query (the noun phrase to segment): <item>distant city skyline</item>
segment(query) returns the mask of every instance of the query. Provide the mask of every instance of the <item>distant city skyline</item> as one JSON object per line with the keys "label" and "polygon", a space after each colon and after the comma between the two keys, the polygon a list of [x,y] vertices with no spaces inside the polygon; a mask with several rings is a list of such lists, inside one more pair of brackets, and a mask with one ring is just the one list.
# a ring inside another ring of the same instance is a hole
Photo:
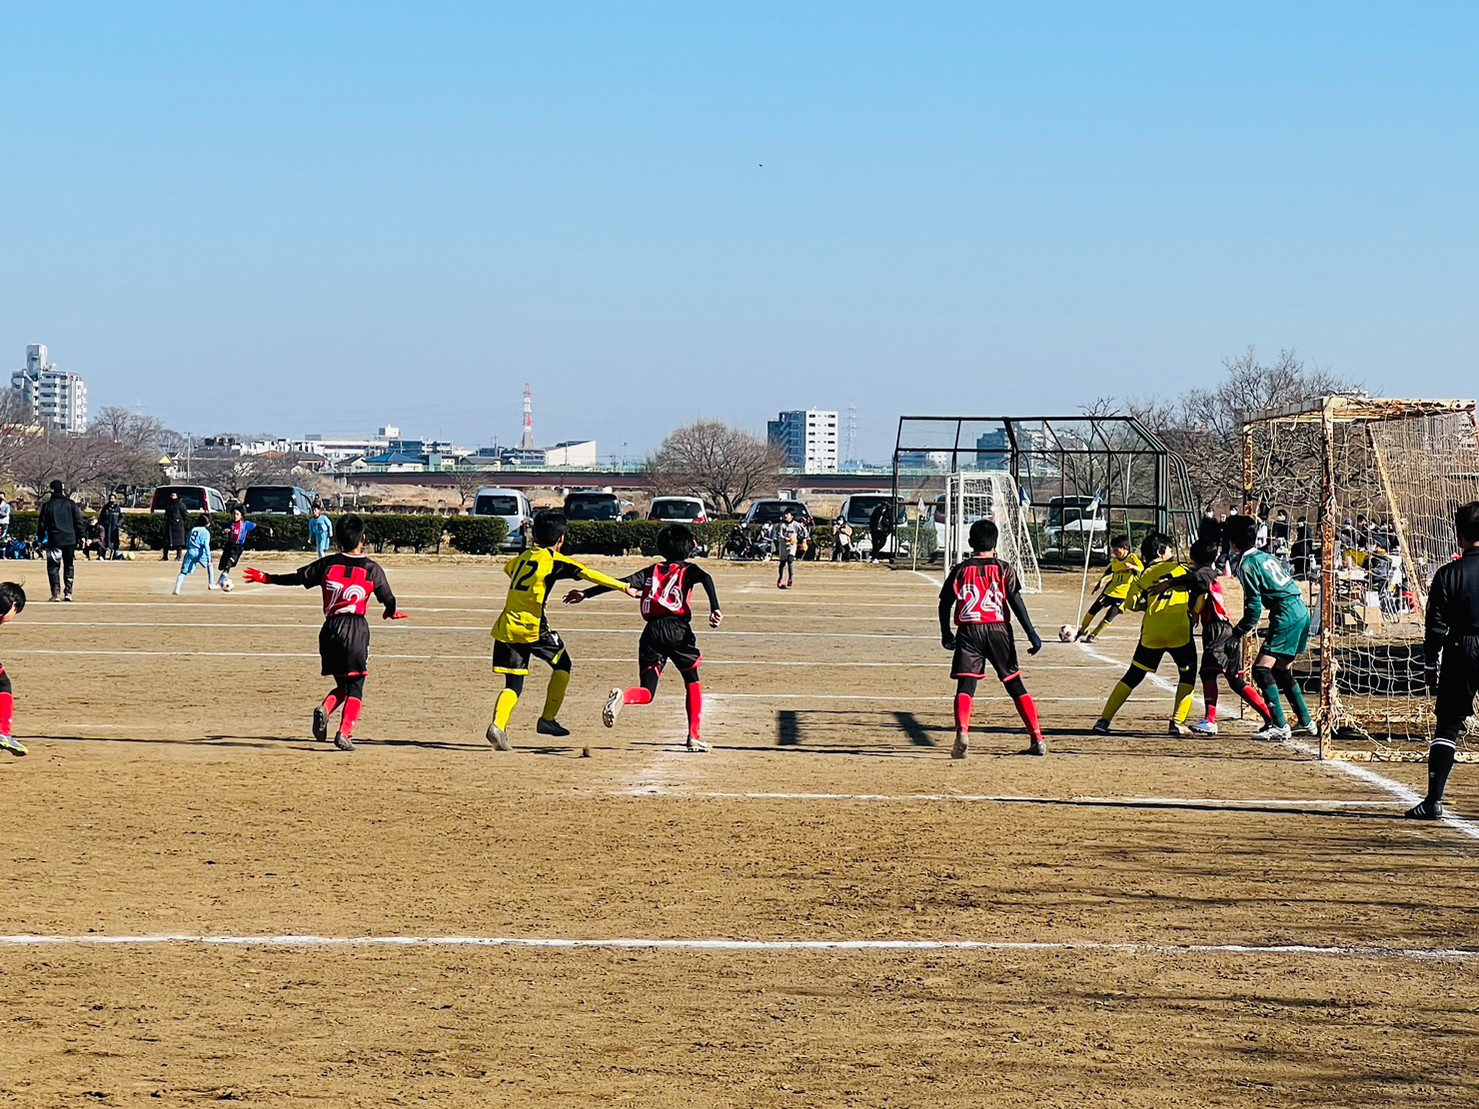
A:
{"label": "distant city skyline", "polygon": [[141,407],[179,430],[364,433],[390,420],[415,435],[479,444],[519,442],[522,387],[532,383],[538,440],[596,439],[603,454],[642,455],[683,422],[716,417],[763,434],[774,413],[814,404],[857,412],[857,456],[887,458],[899,414],[1060,414],[1103,395],[1174,394],[1213,380],[1224,357],[1285,349],[1388,395],[1461,396],[1475,392],[1479,230],[1470,213],[1479,178],[1479,86],[1471,77],[1479,8],[1472,5],[1025,6],[988,3],[703,6],[458,3],[370,6],[330,1],[302,6],[7,6],[0,24],[13,58],[45,59],[44,76],[7,87],[6,266],[0,268],[0,350],[43,340],[87,378],[91,406]]}

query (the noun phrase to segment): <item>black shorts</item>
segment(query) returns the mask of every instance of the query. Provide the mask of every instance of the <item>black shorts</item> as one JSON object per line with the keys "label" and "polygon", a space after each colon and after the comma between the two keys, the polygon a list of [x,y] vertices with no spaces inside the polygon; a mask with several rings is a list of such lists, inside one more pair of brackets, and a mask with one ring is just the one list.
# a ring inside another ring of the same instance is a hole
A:
{"label": "black shorts", "polygon": [[1002,681],[1020,671],[1013,633],[1009,624],[1002,622],[986,624],[965,624],[957,627],[951,678],[982,678],[986,676],[986,664],[990,663]]}
{"label": "black shorts", "polygon": [[1132,657],[1131,664],[1132,669],[1139,669],[1147,673],[1155,673],[1164,655],[1169,654],[1176,665],[1180,675],[1184,675],[1188,681],[1197,668],[1197,652],[1194,642],[1189,640],[1186,644],[1169,648],[1152,648],[1139,643]]}
{"label": "black shorts", "polygon": [[1106,621],[1114,621],[1122,611],[1123,605],[1123,598],[1109,598],[1101,595],[1092,602],[1087,615],[1091,617],[1101,611],[1106,611]]}
{"label": "black shorts", "polygon": [[1464,637],[1444,645],[1439,682],[1436,697],[1436,738],[1455,741],[1463,735],[1467,719],[1473,714],[1475,697],[1479,690],[1479,637]]}
{"label": "black shorts", "polygon": [[244,550],[243,544],[227,544],[223,550],[219,562],[219,570],[223,573],[229,571],[237,565]]}
{"label": "black shorts", "polygon": [[639,669],[644,672],[654,669],[661,671],[669,659],[684,673],[697,669],[703,660],[689,619],[661,618],[648,622],[645,626],[639,642],[638,659]]}
{"label": "black shorts", "polygon": [[362,616],[349,614],[334,616],[325,621],[319,636],[319,645],[323,675],[339,677],[364,675],[368,673],[370,634],[368,620]]}
{"label": "black shorts", "polygon": [[1233,635],[1230,627],[1204,630],[1200,674],[1204,678],[1213,678],[1224,675],[1232,676],[1240,674],[1243,669],[1242,654],[1239,642]]}
{"label": "black shorts", "polygon": [[495,639],[492,657],[492,669],[498,673],[516,675],[528,675],[531,658],[539,658],[554,668],[566,652],[565,645],[557,632],[545,626],[541,631],[540,639],[532,643],[510,643]]}

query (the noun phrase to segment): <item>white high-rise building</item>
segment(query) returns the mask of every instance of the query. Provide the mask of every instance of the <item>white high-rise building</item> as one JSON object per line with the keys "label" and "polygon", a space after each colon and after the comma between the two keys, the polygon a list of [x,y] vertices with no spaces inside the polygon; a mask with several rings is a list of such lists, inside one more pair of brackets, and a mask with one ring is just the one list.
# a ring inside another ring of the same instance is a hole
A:
{"label": "white high-rise building", "polygon": [[49,363],[47,346],[40,344],[29,344],[26,349],[26,366],[12,375],[11,387],[18,397],[23,411],[36,422],[70,434],[84,432],[88,427],[87,393],[84,381],[78,374],[64,371]]}
{"label": "white high-rise building", "polygon": [[798,410],[779,413],[777,419],[767,422],[768,438],[784,452],[790,465],[807,473],[832,472],[838,470],[839,454],[839,415],[837,411]]}

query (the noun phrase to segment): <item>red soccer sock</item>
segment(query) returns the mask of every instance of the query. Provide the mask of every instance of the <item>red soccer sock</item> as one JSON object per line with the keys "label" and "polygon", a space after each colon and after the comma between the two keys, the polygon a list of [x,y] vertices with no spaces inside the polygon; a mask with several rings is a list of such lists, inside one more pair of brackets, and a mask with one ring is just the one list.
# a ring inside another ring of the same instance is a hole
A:
{"label": "red soccer sock", "polygon": [[13,724],[13,694],[9,692],[0,693],[0,734],[11,737]]}
{"label": "red soccer sock", "polygon": [[332,714],[341,702],[343,695],[341,688],[335,687],[325,698],[321,705],[326,714]]}
{"label": "red soccer sock", "polygon": [[1272,717],[1266,701],[1260,693],[1252,686],[1244,682],[1240,688],[1234,686],[1239,695],[1258,713],[1265,723],[1271,722]]}
{"label": "red soccer sock", "polygon": [[641,705],[651,703],[653,699],[653,692],[643,687],[636,687],[625,690],[623,705]]}
{"label": "red soccer sock", "polygon": [[1217,683],[1215,678],[1204,679],[1203,686],[1205,709],[1205,719],[1210,723],[1215,723],[1218,703],[1218,692]]}
{"label": "red soccer sock", "polygon": [[362,698],[347,697],[344,702],[344,708],[339,731],[347,738],[351,737],[356,723],[360,715],[362,707]]}
{"label": "red soccer sock", "polygon": [[969,731],[973,709],[973,698],[972,694],[957,693],[955,699],[955,720],[956,730],[963,733]]}
{"label": "red soccer sock", "polygon": [[690,737],[696,739],[700,738],[700,734],[703,698],[701,684],[695,681],[686,686],[686,705]]}
{"label": "red soccer sock", "polygon": [[1017,709],[1032,738],[1041,738],[1041,731],[1039,719],[1035,703],[1030,695],[1025,693],[1013,699]]}

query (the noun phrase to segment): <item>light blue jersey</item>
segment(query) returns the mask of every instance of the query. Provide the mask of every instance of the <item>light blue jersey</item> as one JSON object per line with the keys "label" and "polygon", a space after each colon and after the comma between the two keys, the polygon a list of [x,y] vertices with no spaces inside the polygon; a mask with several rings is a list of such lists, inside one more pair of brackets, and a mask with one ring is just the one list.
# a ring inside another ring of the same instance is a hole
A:
{"label": "light blue jersey", "polygon": [[204,565],[208,574],[211,566],[210,551],[211,535],[208,527],[197,526],[188,533],[185,552],[180,570],[181,576],[189,575],[198,566]]}
{"label": "light blue jersey", "polygon": [[310,539],[319,557],[326,557],[330,552],[333,530],[332,521],[325,515],[310,518],[309,527]]}

